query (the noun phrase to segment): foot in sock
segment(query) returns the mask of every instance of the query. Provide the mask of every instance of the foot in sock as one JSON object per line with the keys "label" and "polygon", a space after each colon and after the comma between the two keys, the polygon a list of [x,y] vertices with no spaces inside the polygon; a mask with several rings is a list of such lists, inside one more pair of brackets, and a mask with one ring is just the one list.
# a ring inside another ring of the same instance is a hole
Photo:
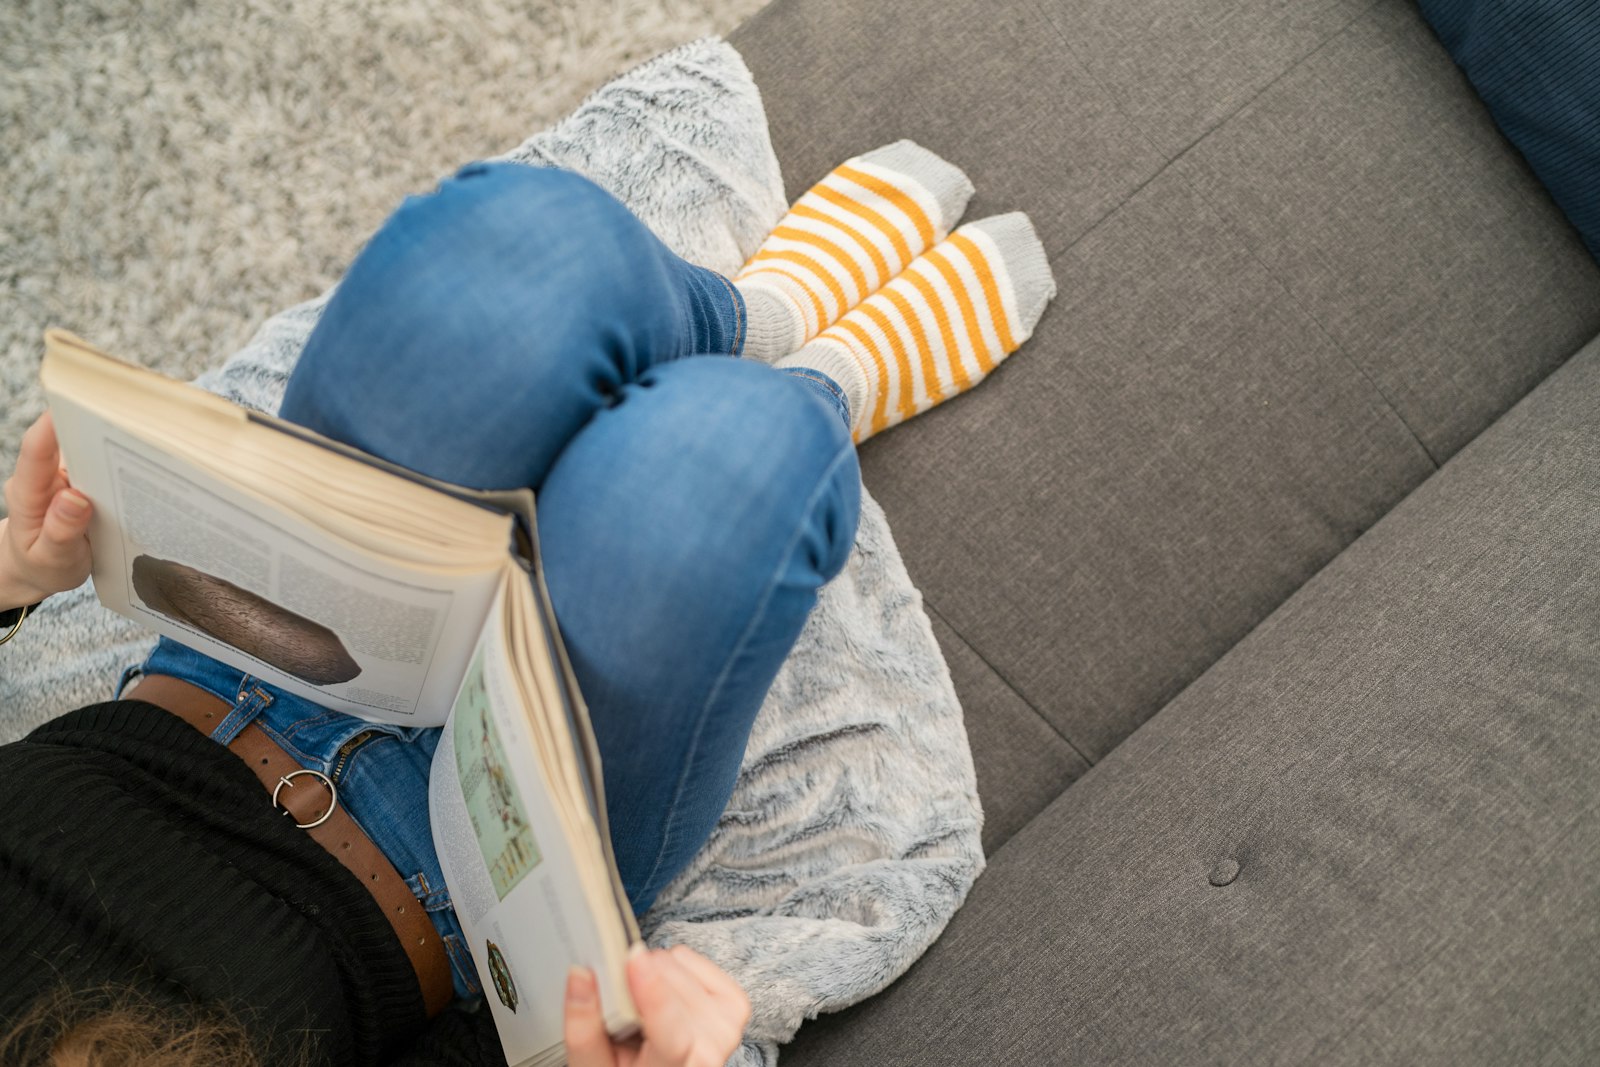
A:
{"label": "foot in sock", "polygon": [[1014,212],[969,223],[914,260],[904,271],[797,351],[773,364],[779,368],[806,367],[824,372],[843,389],[849,401],[853,436],[857,443],[974,386],[1028,338],[1056,288],[1044,250],[1026,214]]}
{"label": "foot in sock", "polygon": [[749,327],[743,355],[769,362],[793,352],[898,274],[919,254],[944,239],[959,219],[974,189],[962,170],[912,141],[901,140],[844,162],[801,196],[734,279],[747,307]]}

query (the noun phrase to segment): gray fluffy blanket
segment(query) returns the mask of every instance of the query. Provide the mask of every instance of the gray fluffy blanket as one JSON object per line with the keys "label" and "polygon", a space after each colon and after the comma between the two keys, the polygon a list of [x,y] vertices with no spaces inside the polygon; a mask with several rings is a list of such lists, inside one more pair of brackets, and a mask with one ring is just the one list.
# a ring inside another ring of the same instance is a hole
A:
{"label": "gray fluffy blanket", "polygon": [[[866,999],[902,974],[944,928],[983,866],[980,806],[961,712],[919,596],[908,577],[880,507],[865,493],[857,543],[844,573],[827,587],[756,720],[737,787],[710,842],[644,918],[644,931],[654,945],[686,943],[719,963],[749,991],[755,1015],[734,1065],[770,1064],[804,1019]],[[758,91],[734,48],[710,37],[660,55],[604,86],[557,126],[534,136],[503,158],[579,170],[616,194],[681,255],[724,273],[734,273],[786,210],[783,188]],[[152,643],[148,633],[101,608],[88,588],[50,600],[0,658],[0,742],[79,705],[107,699],[120,669],[140,659]],[[247,347],[199,383],[255,409],[276,411],[289,371],[326,301],[326,295],[270,318]]]}

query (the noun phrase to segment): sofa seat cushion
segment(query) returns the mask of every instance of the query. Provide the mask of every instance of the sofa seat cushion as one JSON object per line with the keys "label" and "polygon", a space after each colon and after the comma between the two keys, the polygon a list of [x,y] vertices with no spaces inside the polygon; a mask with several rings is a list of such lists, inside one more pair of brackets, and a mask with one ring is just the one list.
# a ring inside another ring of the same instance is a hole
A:
{"label": "sofa seat cushion", "polygon": [[1476,1064],[1600,1062],[1600,889],[1594,871],[1600,844],[1600,444],[1600,342],[1598,338],[1466,448],[1000,850],[940,942],[893,988],[841,1017],[802,1029],[788,1065],[983,1063]]}
{"label": "sofa seat cushion", "polygon": [[1420,0],[1420,7],[1452,57],[1464,70],[1507,138],[1517,147],[1579,232],[1591,253],[1600,262],[1600,2],[1587,0]]}
{"label": "sofa seat cushion", "polygon": [[912,577],[927,598],[966,710],[993,848],[1183,689],[1450,456],[1600,331],[1600,271],[1408,0],[878,0],[776,0],[732,35],[760,85],[789,196],[796,196],[842,158],[906,136],[965,167],[978,189],[968,216],[1025,209],[1040,228],[1061,290],[1030,341],[977,389],[865,444],[864,480],[889,515]]}

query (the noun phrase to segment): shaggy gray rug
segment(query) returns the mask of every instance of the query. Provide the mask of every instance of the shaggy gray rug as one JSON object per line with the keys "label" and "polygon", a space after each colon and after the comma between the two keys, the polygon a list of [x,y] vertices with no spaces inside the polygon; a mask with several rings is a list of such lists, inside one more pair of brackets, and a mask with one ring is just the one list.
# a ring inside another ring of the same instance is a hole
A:
{"label": "shaggy gray rug", "polygon": [[324,291],[403,196],[426,189],[465,160],[500,154],[566,113],[600,83],[653,54],[707,33],[726,33],[766,0],[210,0],[8,0],[0,6],[0,291],[0,480],[10,472],[20,434],[44,406],[35,381],[43,328],[63,325],[108,350],[185,380],[242,346],[268,315]]}

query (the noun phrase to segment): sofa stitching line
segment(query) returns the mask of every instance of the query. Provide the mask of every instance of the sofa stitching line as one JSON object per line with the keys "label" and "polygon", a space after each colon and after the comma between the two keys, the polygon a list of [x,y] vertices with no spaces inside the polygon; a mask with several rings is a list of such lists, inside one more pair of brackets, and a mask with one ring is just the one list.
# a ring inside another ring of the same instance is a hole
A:
{"label": "sofa stitching line", "polygon": [[1271,285],[1275,287],[1288,299],[1295,310],[1304,315],[1344,362],[1362,378],[1386,408],[1402,426],[1428,460],[1435,472],[1442,464],[1383,389],[1371,375],[1330,332],[1317,315],[1261,258],[1245,237],[1222,211],[1195,184],[1184,179],[1184,184],[1213,214],[1217,219],[1237,240],[1240,247],[1252,263],[1256,265]]}
{"label": "sofa stitching line", "polygon": [[[1376,5],[1370,4],[1308,52],[1297,58],[1259,90],[1199,134],[1080,235],[1052,253],[1052,257],[1067,253],[1138,196],[1144,189],[1164,175],[1198,145],[1268,93],[1280,82],[1349,32],[1356,24],[1370,18]],[[1300,307],[1320,333],[1350,366],[1364,379],[1423,452],[1435,470],[1440,468],[1439,460],[1374,379],[1333,337],[1318,317],[1308,309]],[[1145,128],[1126,110],[1115,92],[1100,81],[1076,53],[1065,33],[1039,4],[1032,3],[1035,13],[1049,26],[1084,73],[1113,103],[1118,112],[1152,149],[1160,151]],[[1296,296],[1267,266],[1227,218],[1194,183],[1179,179],[1209,207],[1223,225],[1234,233],[1247,255],[1286,296],[1293,300]]]}
{"label": "sofa stitching line", "polygon": [[[1365,9],[1307,53],[1299,57],[1259,90],[1198,135],[1077,236],[1059,248],[1046,250],[1050,257],[1067,253],[1096,231],[1122,208],[1131,202],[1147,187],[1159,179],[1198,145],[1254,104],[1285,78],[1346,34],[1358,23],[1371,16],[1377,4],[1371,1]],[[1064,31],[1035,3],[1034,8],[1061,40],[1064,47],[1084,71],[1086,77],[1104,92],[1127,122],[1159,156],[1160,150],[1138,122],[1125,112],[1116,94],[1099,82],[1073,51]]]}
{"label": "sofa stitching line", "polygon": [[1078,53],[1068,35],[1056,22],[1038,0],[1034,0],[1029,5],[1036,16],[1057,36],[1059,44],[1083,73],[1085,78],[1106,96],[1117,112],[1144,141],[1149,148],[1159,156],[1160,150],[1145,127],[1128,111],[1119,95],[1100,79]]}
{"label": "sofa stitching line", "polygon": [[989,660],[966,636],[959,631],[925,594],[922,600],[927,611],[941,621],[986,667],[1076,755],[1083,761],[1086,767],[1092,767],[1096,764],[1084,751],[1053,722],[1000,671]]}

